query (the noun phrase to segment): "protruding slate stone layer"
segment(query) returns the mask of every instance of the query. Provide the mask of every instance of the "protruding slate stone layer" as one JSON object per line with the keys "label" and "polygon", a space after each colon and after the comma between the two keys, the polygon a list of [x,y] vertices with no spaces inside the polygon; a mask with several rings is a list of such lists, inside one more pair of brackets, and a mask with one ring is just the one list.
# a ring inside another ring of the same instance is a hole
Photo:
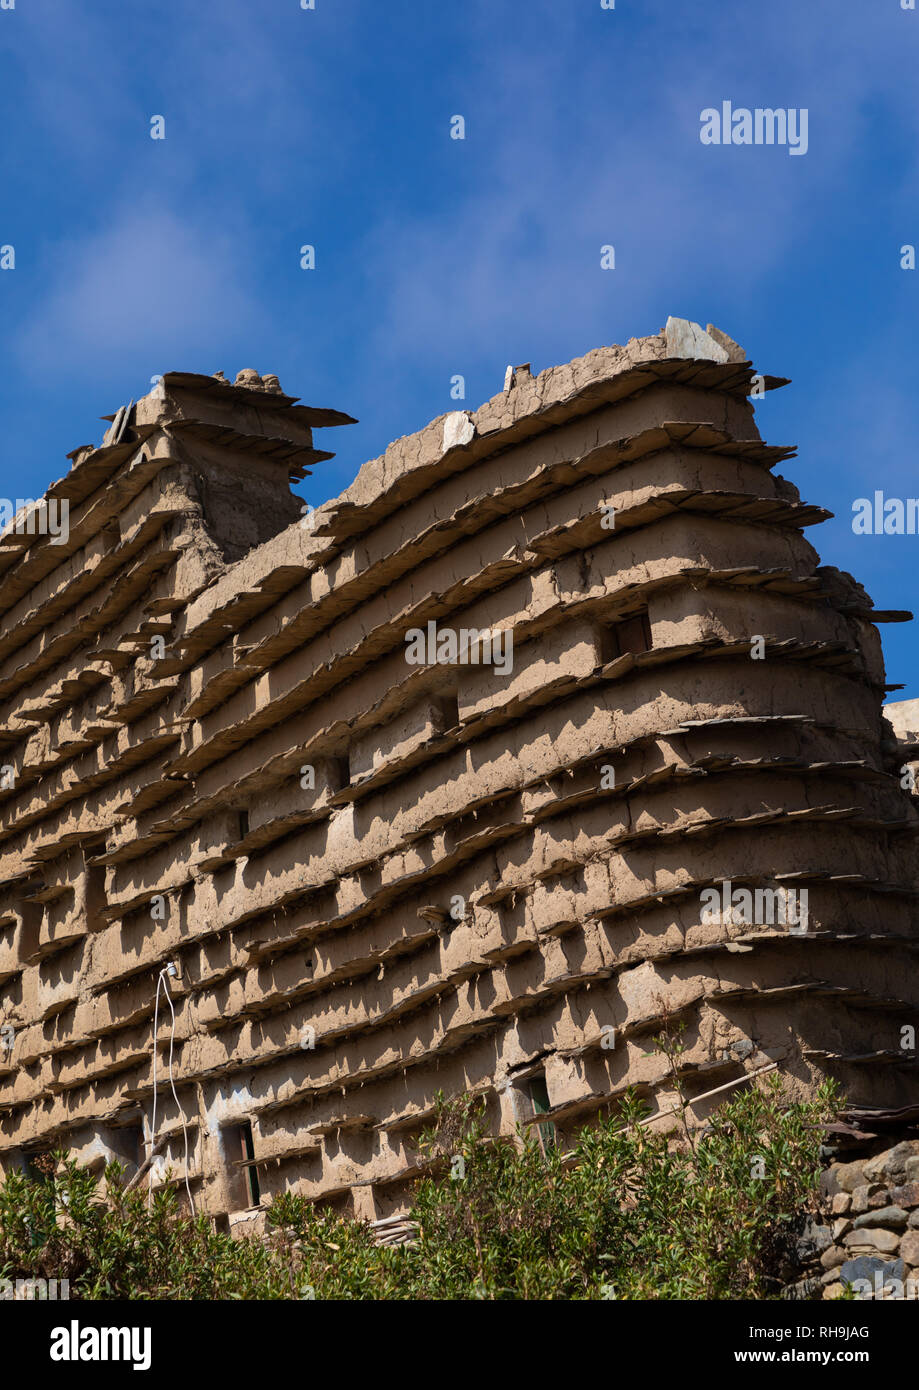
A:
{"label": "protruding slate stone layer", "polygon": [[[0,792],[0,1020],[12,1042],[0,1055],[0,1148],[7,1164],[60,1141],[82,1154],[138,1161],[150,1139],[154,1007],[158,974],[173,961],[175,1105],[165,1072],[172,1022],[160,998],[157,1130],[169,1136],[164,1160],[183,1177],[186,1119],[192,1187],[215,1212],[235,1212],[288,1187],[380,1217],[399,1205],[419,1160],[412,1141],[441,1091],[484,1090],[496,1126],[548,1116],[561,1139],[635,1083],[664,1111],[674,1102],[665,1064],[649,1045],[667,1015],[685,1024],[685,1089],[699,1096],[774,1061],[802,1092],[831,1071],[861,1104],[895,1105],[913,1097],[915,1055],[900,1046],[903,1026],[917,1024],[916,801],[901,785],[897,742],[882,713],[885,675],[875,623],[885,618],[851,577],[821,565],[803,530],[828,515],[772,470],[794,452],[761,442],[748,398],[754,369],[727,335],[670,319],[665,331],[534,376],[521,367],[480,411],[442,417],[363,467],[346,493],[304,518],[287,482],[318,458],[310,431],[351,418],[298,406],[277,387],[173,374],[113,426],[119,441],[76,453],[71,474],[54,488],[71,498],[70,542],[0,545],[0,761],[16,769],[13,788]],[[513,667],[408,664],[405,634],[428,626],[513,633]],[[704,893],[723,886],[808,891],[806,935],[782,923],[706,920]]]}

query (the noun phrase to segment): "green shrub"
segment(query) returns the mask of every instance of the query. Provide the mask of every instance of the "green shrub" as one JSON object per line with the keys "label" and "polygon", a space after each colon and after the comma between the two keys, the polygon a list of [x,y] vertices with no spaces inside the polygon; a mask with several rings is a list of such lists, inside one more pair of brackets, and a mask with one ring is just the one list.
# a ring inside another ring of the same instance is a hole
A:
{"label": "green shrub", "polygon": [[367,1226],[286,1193],[268,1209],[266,1237],[237,1239],[215,1232],[208,1217],[182,1214],[173,1186],[160,1188],[149,1207],[145,1190],[126,1191],[117,1164],[107,1168],[105,1192],[94,1175],[63,1154],[56,1155],[45,1182],[12,1173],[0,1187],[0,1278],[67,1278],[71,1298],[182,1299],[736,1299],[774,1296],[783,1247],[811,1201],[819,1175],[820,1126],[836,1110],[835,1090],[827,1083],[812,1102],[789,1103],[775,1076],[738,1094],[717,1112],[703,1131],[676,1137],[643,1126],[644,1105],[630,1092],[616,1116],[581,1130],[571,1155],[540,1147],[532,1137],[492,1138],[485,1132],[480,1098],[439,1099],[435,1126],[418,1144],[430,1170],[412,1194],[419,1239],[411,1246],[379,1248]]}

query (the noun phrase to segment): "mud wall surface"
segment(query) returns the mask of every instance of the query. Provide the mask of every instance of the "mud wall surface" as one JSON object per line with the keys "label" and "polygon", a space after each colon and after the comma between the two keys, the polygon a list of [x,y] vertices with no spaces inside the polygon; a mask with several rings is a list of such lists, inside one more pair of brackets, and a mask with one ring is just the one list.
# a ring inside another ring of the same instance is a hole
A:
{"label": "mud wall surface", "polygon": [[306,515],[288,485],[327,456],[312,436],[351,417],[298,404],[271,378],[242,372],[236,384],[174,372],[115,418],[101,448],[80,448],[45,500],[69,503],[67,539],[9,528],[0,539],[0,1160],[8,1167],[61,1142],[88,1161],[139,1163],[151,1146],[157,1026],[156,1181],[186,1177],[201,1204],[237,1219],[286,1187],[378,1217],[401,1207],[436,1092],[483,1091],[496,1129],[540,1119],[561,1140],[635,1084],[664,1112],[676,1099],[665,1061],[649,1045],[665,1017],[685,1024],[684,1083],[704,1119],[711,1091],[774,1064],[801,1094],[830,1072],[861,1105],[898,1106],[913,1100],[915,1057],[900,1045],[903,1026],[916,1023],[916,802],[899,773],[916,719],[896,731],[883,717],[885,677],[876,623],[886,620],[852,577],[822,565],[804,532],[827,515],[774,470],[794,452],[760,440],[749,395],[783,382],[760,377],[727,335],[672,318],[664,331],[541,373],[509,369],[505,390],[475,412],[454,412],[390,446],[341,496]]}

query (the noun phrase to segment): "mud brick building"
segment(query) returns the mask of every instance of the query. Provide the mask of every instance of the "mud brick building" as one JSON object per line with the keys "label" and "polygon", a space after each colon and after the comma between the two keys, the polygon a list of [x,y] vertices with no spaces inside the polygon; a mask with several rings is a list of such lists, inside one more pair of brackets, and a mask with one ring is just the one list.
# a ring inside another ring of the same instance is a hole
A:
{"label": "mud brick building", "polygon": [[[919,749],[909,706],[895,727],[884,718],[885,673],[876,623],[909,615],[879,612],[852,577],[823,565],[804,533],[828,515],[775,471],[794,451],[762,442],[753,419],[753,365],[725,333],[671,318],[663,332],[541,372],[509,371],[504,390],[475,412],[454,412],[390,446],[342,495],[305,516],[289,484],[328,455],[313,442],[351,417],[298,404],[273,377],[167,374],[147,397],[118,411],[101,446],[80,448],[46,498],[70,502],[67,540],[6,529],[0,544],[0,900],[0,1160],[7,1168],[61,1143],[88,1161],[138,1164],[151,1148],[156,1043],[156,1182],[187,1177],[197,1202],[235,1226],[286,1187],[380,1218],[404,1204],[436,1092],[483,1091],[496,1129],[537,1120],[563,1141],[635,1083],[662,1112],[675,1101],[665,1061],[649,1046],[666,1012],[685,1023],[684,1085],[704,1118],[708,1093],[773,1064],[801,1094],[830,1072],[861,1106],[893,1107],[915,1100],[916,1057],[900,1045],[903,1026],[919,1023],[916,803],[899,770]],[[513,665],[407,663],[405,634],[427,626],[513,634]],[[722,885],[807,891],[806,931],[781,921],[705,920],[701,895]]]}

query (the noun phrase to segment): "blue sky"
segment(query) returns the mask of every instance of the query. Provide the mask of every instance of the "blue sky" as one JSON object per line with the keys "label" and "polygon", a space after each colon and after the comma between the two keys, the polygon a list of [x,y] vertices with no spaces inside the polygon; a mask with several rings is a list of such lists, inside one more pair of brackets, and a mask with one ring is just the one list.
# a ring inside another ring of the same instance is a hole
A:
{"label": "blue sky", "polygon": [[[896,0],[617,0],[613,12],[590,0],[317,0],[311,12],[287,0],[18,0],[0,15],[0,244],[15,246],[16,269],[0,273],[1,493],[34,497],[67,468],[66,451],[102,439],[100,416],[148,390],[152,375],[168,370],[275,372],[294,395],[358,415],[360,425],[316,437],[338,453],[300,489],[314,503],[340,492],[366,458],[450,408],[450,377],[464,375],[468,409],[500,390],[506,363],[532,362],[534,372],[603,345],[658,331],[669,314],[716,323],[740,341],[761,369],[794,378],[757,410],[763,436],[801,451],[782,471],[838,517],[809,533],[825,562],[852,571],[881,607],[919,607],[919,536],[853,536],[852,500],[882,487],[889,496],[917,496],[919,272],[900,269],[900,246],[919,243],[919,15]],[[699,113],[728,99],[735,105],[809,109],[809,151],[797,158],[781,147],[702,146]],[[901,698],[919,696],[916,624],[883,628],[889,680],[907,683]],[[300,270],[299,246],[316,246],[316,271]],[[616,270],[600,270],[600,246],[616,246]],[[449,139],[453,114],[466,119],[466,140]],[[150,140],[152,116],[165,117],[166,140]]]}

